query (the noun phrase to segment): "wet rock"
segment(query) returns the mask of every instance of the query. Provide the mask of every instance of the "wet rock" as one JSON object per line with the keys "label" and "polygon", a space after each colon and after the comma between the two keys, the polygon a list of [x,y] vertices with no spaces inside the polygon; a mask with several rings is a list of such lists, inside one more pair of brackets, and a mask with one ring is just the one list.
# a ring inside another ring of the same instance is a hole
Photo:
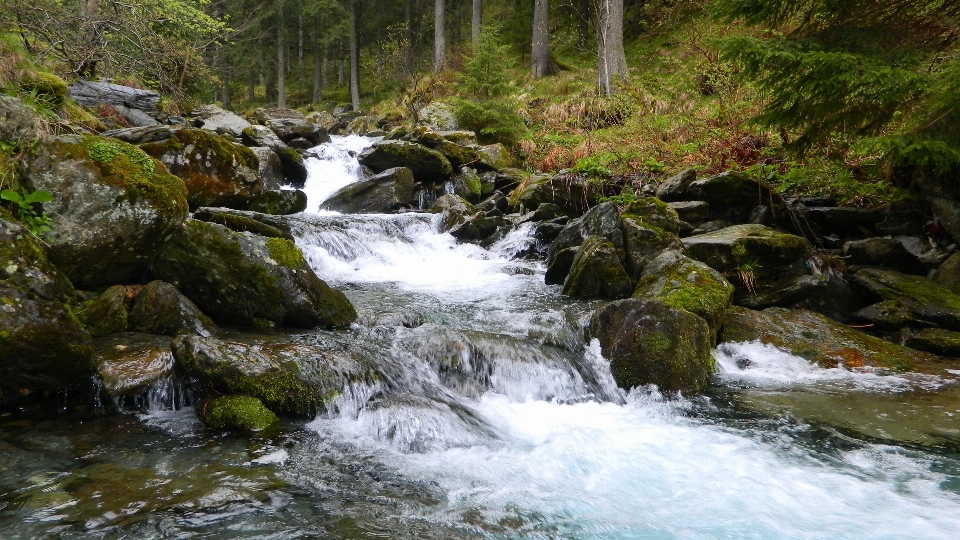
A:
{"label": "wet rock", "polygon": [[697,175],[695,169],[687,169],[668,179],[658,186],[656,192],[656,197],[662,201],[669,202],[681,201],[685,200],[687,190],[692,183],[696,181]]}
{"label": "wet rock", "polygon": [[479,170],[498,171],[512,166],[512,161],[509,153],[502,144],[497,143],[491,145],[481,146],[476,149],[478,159],[476,166]]}
{"label": "wet rock", "polygon": [[849,265],[858,265],[883,266],[921,273],[925,273],[917,258],[905,249],[901,242],[893,239],[879,238],[870,238],[858,241],[846,242],[843,247],[843,251]]}
{"label": "wet rock", "polygon": [[94,344],[94,359],[105,390],[109,396],[114,398],[122,396],[139,394],[145,391],[154,383],[172,375],[174,371],[174,361],[170,337],[143,333],[124,332],[97,339]]}
{"label": "wet rock", "polygon": [[680,309],[699,316],[705,320],[709,326],[712,343],[716,342],[723,314],[730,305],[735,288],[720,274],[708,266],[685,256],[679,251],[672,250],[664,252],[646,266],[632,294],[633,298],[642,298],[658,300],[674,308]]}
{"label": "wet rock", "polygon": [[319,326],[340,327],[349,325],[357,316],[354,308],[342,293],[331,288],[316,275],[306,262],[299,250],[291,241],[281,238],[266,238],[247,233],[238,233],[220,225],[189,219],[175,234],[154,265],[153,273],[157,278],[172,284],[194,302],[203,312],[217,321],[252,326],[267,321],[282,325],[310,327]]}
{"label": "wet rock", "polygon": [[71,308],[75,293],[70,281],[49,262],[38,242],[4,210],[0,207],[0,402],[6,402],[23,395],[21,391],[42,390],[53,390],[70,385],[93,373],[91,336],[75,317]]}
{"label": "wet rock", "polygon": [[276,215],[290,215],[302,212],[307,208],[308,201],[306,193],[300,190],[272,190],[270,191],[265,191],[254,199],[247,205],[246,210],[265,214]]}
{"label": "wet rock", "polygon": [[936,362],[935,358],[857,331],[815,312],[771,307],[760,312],[734,306],[724,314],[720,336],[720,342],[742,342],[759,341],[816,363],[825,368],[875,366],[901,371],[910,370],[919,362]]}
{"label": "wet rock", "polygon": [[924,225],[928,219],[918,210],[902,210],[890,212],[882,222],[876,224],[875,228],[880,234],[885,236],[912,235],[918,235],[923,233]]}
{"label": "wet rock", "polygon": [[564,283],[568,275],[579,252],[580,247],[577,246],[564,249],[557,253],[550,264],[545,274],[545,284],[550,285],[559,285]]}
{"label": "wet rock", "polygon": [[911,303],[900,300],[888,300],[870,305],[851,314],[849,318],[850,322],[863,326],[871,331],[894,332],[907,327],[914,329],[932,327],[932,323],[924,320],[915,314]]}
{"label": "wet rock", "polygon": [[468,167],[462,167],[457,175],[445,185],[450,187],[453,193],[470,202],[478,202],[482,194],[482,182],[475,170]]}
{"label": "wet rock", "polygon": [[939,267],[936,275],[935,282],[939,285],[948,289],[957,294],[960,294],[960,251],[948,257]]}
{"label": "wet rock", "polygon": [[604,237],[590,236],[582,244],[573,260],[569,273],[564,281],[563,294],[574,297],[581,298],[603,297],[616,299],[629,297],[633,289],[634,282],[626,272],[621,264],[618,251],[612,243]]}
{"label": "wet rock", "polygon": [[169,139],[139,144],[140,148],[149,155],[163,162],[170,172],[182,180],[187,189],[187,198],[191,209],[207,206],[243,206],[263,191],[263,181],[259,174],[259,162],[256,154],[248,148],[228,141],[217,135],[201,129],[171,129]]}
{"label": "wet rock", "polygon": [[349,185],[337,191],[322,203],[324,209],[337,211],[350,214],[363,213],[390,213],[410,204],[413,196],[414,174],[410,169],[403,167],[398,167],[383,171],[366,180]]}
{"label": "wet rock", "polygon": [[135,296],[139,293],[140,287],[116,285],[109,288],[99,296],[84,303],[77,311],[78,317],[90,333],[92,337],[96,338],[118,332],[126,331],[129,326],[129,308]]}
{"label": "wet rock", "polygon": [[668,203],[668,206],[676,212],[680,220],[690,224],[695,227],[701,226],[710,214],[710,209],[709,204],[704,201],[684,201],[682,202],[674,202]]}
{"label": "wet rock", "polygon": [[753,224],[746,224],[729,227],[716,232],[686,238],[682,241],[690,257],[705,263],[721,273],[725,273],[748,266],[757,277],[774,275],[787,269],[796,262],[809,256],[809,246],[803,238],[779,232],[765,226]]}
{"label": "wet rock", "polygon": [[468,218],[476,213],[475,208],[470,203],[459,196],[454,194],[449,194],[439,197],[429,210],[430,213],[441,214],[438,225],[439,232],[446,232],[459,225],[465,222]]}
{"label": "wet rock", "polygon": [[450,234],[458,240],[466,242],[483,243],[491,243],[486,241],[497,233],[499,229],[509,226],[507,221],[502,215],[498,216],[490,216],[478,214],[450,230]]}
{"label": "wet rock", "polygon": [[242,137],[242,131],[251,125],[247,120],[232,112],[223,109],[214,105],[204,105],[193,108],[192,116],[200,120],[198,127],[221,134],[228,133],[236,138]]}
{"label": "wet rock", "polygon": [[306,115],[306,120],[311,123],[317,124],[329,133],[337,124],[338,120],[332,113],[325,111],[317,111]]}
{"label": "wet rock", "polygon": [[224,208],[210,208],[204,207],[196,210],[193,215],[193,219],[206,222],[222,225],[235,232],[248,232],[270,238],[284,238],[292,241],[293,238],[289,224],[279,220],[269,219],[270,215],[253,212],[232,210]]}
{"label": "wet rock", "polygon": [[403,141],[381,141],[363,151],[359,156],[360,163],[370,168],[376,172],[381,172],[392,168],[403,167],[410,169],[417,181],[431,183],[442,182],[452,175],[453,169],[448,159],[435,150],[415,143]]}
{"label": "wet rock", "polygon": [[280,140],[286,143],[298,138],[304,138],[315,146],[331,140],[325,129],[317,123],[308,122],[305,116],[297,111],[290,109],[268,108],[259,108],[254,113],[254,117],[263,125],[275,133]]}
{"label": "wet rock", "polygon": [[650,197],[638,199],[632,202],[625,208],[621,217],[620,226],[623,235],[625,254],[625,267],[633,280],[637,280],[647,264],[666,250],[682,250],[683,246],[678,236],[681,224],[676,212],[658,199]]}
{"label": "wet rock", "polygon": [[536,209],[532,218],[533,221],[549,221],[566,215],[563,210],[563,209],[556,205],[551,203],[541,203]]}
{"label": "wet rock", "polygon": [[851,314],[864,307],[866,303],[859,294],[853,291],[848,283],[841,277],[830,274],[811,275],[787,275],[780,278],[762,279],[754,283],[752,292],[740,283],[732,302],[736,305],[759,311],[771,307],[787,307],[811,310],[820,313],[840,322],[846,322]]}
{"label": "wet rock", "polygon": [[242,135],[243,142],[248,146],[266,147],[276,153],[280,161],[284,178],[287,182],[297,185],[301,185],[305,182],[307,175],[302,156],[294,149],[285,144],[276,134],[267,127],[254,125],[244,129]]}
{"label": "wet rock", "polygon": [[654,383],[663,391],[696,392],[705,388],[714,369],[708,325],[703,319],[686,311],[671,307],[661,301],[644,299],[627,299],[613,302],[597,311],[590,320],[589,331],[591,336],[599,340],[604,357],[610,360],[611,371],[618,385],[625,389]]}
{"label": "wet rock", "polygon": [[932,325],[960,331],[960,296],[924,277],[901,274],[895,271],[876,269],[864,269],[856,273],[852,278],[852,282],[864,296],[871,298],[875,301],[894,301],[902,303],[904,310],[909,310],[912,317]]}
{"label": "wet rock", "polygon": [[281,162],[278,154],[272,150],[266,147],[258,147],[256,146],[249,149],[257,156],[258,164],[258,171],[263,181],[263,190],[278,190],[284,183],[283,171]]}
{"label": "wet rock", "polygon": [[197,415],[204,424],[211,428],[221,430],[258,432],[279,426],[280,420],[273,412],[266,408],[259,399],[249,396],[222,396],[201,401],[196,406]]}
{"label": "wet rock", "polygon": [[291,412],[312,417],[338,395],[346,384],[354,382],[372,382],[379,377],[370,364],[357,356],[355,352],[335,351],[294,343],[276,342],[238,343],[194,336],[182,336],[175,339],[172,346],[177,363],[188,375],[198,378],[219,394],[245,394],[258,398],[271,410],[277,413]]}
{"label": "wet rock", "polygon": [[430,128],[437,131],[450,131],[459,129],[459,125],[454,114],[451,106],[440,102],[432,102],[420,109],[418,116],[420,121]]}
{"label": "wet rock", "polygon": [[747,222],[752,211],[760,204],[769,204],[771,200],[780,201],[779,195],[773,193],[767,185],[757,181],[741,173],[731,171],[691,183],[686,191],[685,199],[705,201],[710,205],[710,220],[724,219],[736,223],[743,223]]}
{"label": "wet rock", "polygon": [[871,228],[883,219],[883,215],[879,212],[869,209],[846,207],[808,207],[804,213],[807,220],[816,225],[818,230],[821,234],[836,233],[843,235],[849,234],[851,230],[856,230],[859,226]]}
{"label": "wet rock", "polygon": [[582,245],[586,238],[590,236],[599,236],[610,240],[616,249],[622,251],[624,246],[623,234],[620,228],[620,212],[615,204],[611,202],[606,202],[592,208],[581,217],[570,221],[550,247],[548,251],[547,264],[551,265],[556,254],[564,249]]}
{"label": "wet rock", "polygon": [[960,357],[960,333],[941,329],[927,328],[919,331],[906,338],[905,345],[913,349],[924,351],[935,354],[953,357]]}
{"label": "wet rock", "polygon": [[164,166],[136,147],[123,142],[94,136],[62,136],[45,139],[39,144],[36,158],[30,162],[23,179],[29,191],[46,190],[52,194],[54,200],[43,205],[43,212],[52,219],[52,232],[45,238],[50,259],[76,286],[89,289],[128,282],[132,275],[147,268],[171,234],[186,219],[188,208],[184,183],[169,173]]}
{"label": "wet rock", "polygon": [[129,313],[129,328],[134,331],[155,334],[167,335],[173,337],[186,334],[208,337],[220,332],[212,320],[201,312],[199,308],[170,284],[162,281],[152,281],[142,288],[133,301]]}

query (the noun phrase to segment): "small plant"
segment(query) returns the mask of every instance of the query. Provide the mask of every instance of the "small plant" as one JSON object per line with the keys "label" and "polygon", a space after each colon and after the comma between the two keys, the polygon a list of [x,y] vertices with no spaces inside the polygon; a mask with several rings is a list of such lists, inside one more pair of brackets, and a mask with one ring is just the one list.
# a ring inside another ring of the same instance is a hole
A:
{"label": "small plant", "polygon": [[756,282],[755,271],[761,267],[757,260],[756,260],[740,264],[736,269],[736,272],[739,279],[749,293],[755,296],[757,295],[756,288]]}
{"label": "small plant", "polygon": [[18,219],[30,232],[41,238],[51,231],[51,218],[43,213],[42,211],[38,214],[32,205],[39,203],[52,202],[53,198],[49,192],[41,190],[28,194],[22,189],[20,195],[11,189],[5,189],[0,194],[0,199],[11,202],[17,206]]}

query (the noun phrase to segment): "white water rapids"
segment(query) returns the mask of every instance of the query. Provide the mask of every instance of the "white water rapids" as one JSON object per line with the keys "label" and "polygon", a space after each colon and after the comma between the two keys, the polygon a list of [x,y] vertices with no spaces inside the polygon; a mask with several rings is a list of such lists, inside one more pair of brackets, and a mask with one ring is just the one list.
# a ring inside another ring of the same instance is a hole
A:
{"label": "white water rapids", "polygon": [[[315,419],[310,425],[325,441],[335,440],[408,480],[436,487],[445,495],[440,504],[403,519],[451,524],[472,534],[500,538],[957,538],[960,533],[960,495],[935,456],[891,445],[867,442],[827,452],[796,443],[800,436],[775,428],[737,428],[690,412],[711,410],[710,398],[663,397],[650,388],[625,396],[616,390],[597,343],[577,349],[578,328],[596,305],[562,299],[557,288],[545,286],[539,264],[510,259],[531,239],[531,230],[520,228],[488,251],[434,231],[432,216],[422,214],[359,216],[315,213],[323,199],[357,178],[360,169],[353,156],[371,142],[358,137],[336,137],[307,161],[310,174],[306,186],[313,215],[304,215],[298,241],[317,274],[352,297],[370,336],[411,385],[366,404],[381,389],[361,388],[343,398],[343,414]],[[759,344],[726,344],[717,351],[718,383],[815,391],[823,383],[846,392],[907,392],[941,384],[935,376],[914,378],[816,368],[804,360]],[[310,458],[284,455],[284,467],[307,469]],[[297,477],[310,477],[310,470],[298,470]]]}

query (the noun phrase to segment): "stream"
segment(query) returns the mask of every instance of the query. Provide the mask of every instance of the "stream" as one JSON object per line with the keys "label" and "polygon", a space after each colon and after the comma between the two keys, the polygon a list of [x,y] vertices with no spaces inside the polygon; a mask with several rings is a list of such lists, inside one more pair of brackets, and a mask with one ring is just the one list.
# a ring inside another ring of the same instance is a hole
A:
{"label": "stream", "polygon": [[487,250],[436,232],[433,214],[345,216],[320,210],[322,200],[359,177],[355,155],[372,141],[341,136],[309,152],[308,211],[293,217],[298,245],[319,276],[348,295],[361,316],[351,330],[300,332],[266,337],[343,346],[382,366],[382,381],[345,386],[330,411],[310,420],[287,419],[282,434],[252,438],[213,434],[202,427],[192,410],[188,385],[178,380],[163,381],[136,408],[78,407],[65,395],[62,410],[0,416],[0,535],[4,538],[573,538],[580,539],[765,538],[956,539],[960,532],[960,373],[920,375],[824,369],[760,343],[723,344],[714,352],[719,370],[709,391],[699,396],[662,395],[654,388],[618,390],[596,342],[583,342],[583,326],[603,301],[570,300],[543,282],[543,263],[513,258],[534,243],[531,225],[523,225]]}

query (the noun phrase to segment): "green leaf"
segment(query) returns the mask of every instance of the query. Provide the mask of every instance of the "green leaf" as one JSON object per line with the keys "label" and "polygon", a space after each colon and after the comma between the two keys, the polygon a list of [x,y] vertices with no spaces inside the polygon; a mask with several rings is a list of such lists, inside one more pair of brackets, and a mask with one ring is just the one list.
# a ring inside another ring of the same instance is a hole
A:
{"label": "green leaf", "polygon": [[43,190],[39,190],[32,193],[26,196],[23,200],[23,202],[28,204],[39,203],[51,202],[53,199],[52,195],[48,192]]}
{"label": "green leaf", "polygon": [[23,201],[19,194],[9,189],[4,189],[0,194],[0,199],[1,199],[17,203],[18,204],[22,203]]}

